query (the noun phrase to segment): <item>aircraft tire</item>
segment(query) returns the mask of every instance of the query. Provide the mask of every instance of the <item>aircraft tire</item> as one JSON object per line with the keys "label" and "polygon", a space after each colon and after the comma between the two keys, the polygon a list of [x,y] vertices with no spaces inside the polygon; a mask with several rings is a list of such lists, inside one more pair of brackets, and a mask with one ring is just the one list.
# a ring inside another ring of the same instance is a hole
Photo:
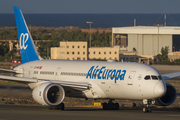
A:
{"label": "aircraft tire", "polygon": [[145,106],[143,109],[144,114],[145,113],[149,112],[148,111],[148,110]]}
{"label": "aircraft tire", "polygon": [[103,103],[103,110],[108,110],[108,104],[107,103]]}
{"label": "aircraft tire", "polygon": [[114,110],[119,110],[119,105],[120,104],[116,103],[114,105]]}
{"label": "aircraft tire", "polygon": [[151,113],[152,111],[151,107],[150,109],[149,107],[147,110],[148,113]]}
{"label": "aircraft tire", "polygon": [[64,110],[65,106],[64,107],[64,103],[62,103],[58,105],[55,107],[59,110]]}
{"label": "aircraft tire", "polygon": [[64,107],[64,103],[61,103],[61,104],[54,106],[48,106],[48,109],[51,110],[64,110],[65,106]]}

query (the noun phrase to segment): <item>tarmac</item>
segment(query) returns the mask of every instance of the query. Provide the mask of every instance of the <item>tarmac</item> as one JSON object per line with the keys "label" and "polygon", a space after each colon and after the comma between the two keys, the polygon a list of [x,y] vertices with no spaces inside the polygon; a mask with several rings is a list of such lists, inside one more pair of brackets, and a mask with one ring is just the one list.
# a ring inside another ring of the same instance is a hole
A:
{"label": "tarmac", "polygon": [[[138,119],[139,120],[143,119],[144,120],[157,120],[161,119],[166,120],[172,119],[175,120],[179,120],[180,118],[180,108],[174,110],[170,109],[165,111],[159,110],[153,110],[152,113],[143,113],[143,111],[139,109],[128,109],[112,110],[102,110],[102,108],[98,108],[80,107],[65,107],[65,111],[53,110],[49,110],[45,107],[44,106],[24,105],[14,105],[0,104],[0,120],[42,120],[40,119],[47,120],[59,119],[64,120],[84,120],[82,119],[89,120],[94,120],[99,119],[97,120],[119,119],[128,120],[132,119],[134,120]],[[0,86],[0,90],[3,92],[12,91],[17,91],[17,92],[21,91],[31,94],[31,93],[30,89],[26,86],[22,85],[16,85],[16,84],[12,86],[7,84],[5,85],[1,84]],[[163,74],[167,73],[180,71],[180,66],[159,65],[152,65],[157,69]],[[180,80],[180,78],[176,78],[178,79],[172,79],[173,81]],[[179,98],[180,94],[179,92],[177,98]]]}
{"label": "tarmac", "polygon": [[37,106],[17,105],[0,105],[0,120],[53,120],[57,119],[64,120],[109,120],[117,119],[126,120],[132,120],[130,119],[137,120],[142,120],[140,119],[147,120],[171,120],[179,120],[180,118],[180,110],[172,111],[159,111],[155,110],[151,112],[153,113],[143,113],[142,110],[103,110],[99,108],[88,108],[66,107],[64,111],[56,110],[49,110],[45,107],[41,106]]}

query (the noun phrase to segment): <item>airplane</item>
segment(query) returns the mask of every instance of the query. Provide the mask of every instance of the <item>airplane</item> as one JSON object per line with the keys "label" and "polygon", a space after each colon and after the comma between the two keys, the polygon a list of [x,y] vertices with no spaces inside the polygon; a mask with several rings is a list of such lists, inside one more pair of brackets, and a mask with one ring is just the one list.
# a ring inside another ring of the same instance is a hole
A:
{"label": "airplane", "polygon": [[35,101],[40,104],[46,106],[50,109],[55,109],[64,110],[65,106],[63,102],[65,97],[72,97],[90,99],[105,99],[110,100],[106,103],[102,103],[103,110],[119,110],[119,104],[114,102],[115,99],[142,100],[144,105],[143,112],[147,113],[152,113],[151,105],[156,104],[154,105],[166,106],[171,105],[175,101],[177,96],[176,89],[171,84],[165,83],[164,79],[165,80],[173,78],[180,76],[180,72],[172,73],[165,74],[161,75],[160,72],[151,66],[145,64],[139,63],[128,62],[102,61],[68,60],[46,59],[41,58],[37,50],[27,26],[26,22],[20,8],[14,6],[14,11],[17,29],[19,43],[21,56],[22,64],[16,67],[12,70],[6,69],[0,69],[0,71],[10,72],[15,74],[15,76],[10,76],[0,75],[0,80],[5,80],[18,82],[26,84],[31,88],[32,92],[32,96]]}

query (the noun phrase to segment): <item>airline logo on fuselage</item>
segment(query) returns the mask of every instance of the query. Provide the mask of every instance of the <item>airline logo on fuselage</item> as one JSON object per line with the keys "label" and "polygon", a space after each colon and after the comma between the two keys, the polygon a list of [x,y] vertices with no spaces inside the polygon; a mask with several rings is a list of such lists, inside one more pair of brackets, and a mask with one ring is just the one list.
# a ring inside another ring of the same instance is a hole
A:
{"label": "airline logo on fuselage", "polygon": [[26,43],[29,37],[29,34],[27,33],[23,34],[25,33],[21,33],[20,38],[20,42],[19,40],[20,44],[20,49],[22,49],[27,50],[25,49],[29,46],[27,45],[25,46]]}
{"label": "airline logo on fuselage", "polygon": [[91,79],[107,79],[107,81],[110,77],[111,80],[114,80],[115,84],[117,80],[124,80],[125,74],[126,74],[126,70],[117,69],[119,70],[113,69],[106,69],[106,66],[102,66],[101,68],[98,68],[98,66],[94,67],[96,66],[92,66],[89,70],[87,75],[86,78],[86,79],[90,78]]}

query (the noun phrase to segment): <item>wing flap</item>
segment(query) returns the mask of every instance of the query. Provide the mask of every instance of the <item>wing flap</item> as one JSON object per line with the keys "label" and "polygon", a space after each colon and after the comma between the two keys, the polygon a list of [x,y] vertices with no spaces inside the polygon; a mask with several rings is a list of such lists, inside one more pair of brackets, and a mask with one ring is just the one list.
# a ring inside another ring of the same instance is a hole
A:
{"label": "wing flap", "polygon": [[170,73],[161,75],[164,80],[172,79],[173,78],[180,77],[180,72],[173,72],[175,73]]}
{"label": "wing flap", "polygon": [[82,91],[87,90],[91,88],[91,84],[82,82],[77,82],[67,81],[63,81],[51,80],[53,81],[44,79],[38,79],[30,78],[20,77],[10,76],[0,75],[0,80],[15,81],[15,82],[28,83],[34,83],[48,81],[53,82],[59,84],[68,90],[73,90]]}
{"label": "wing flap", "polygon": [[71,90],[69,89],[73,90],[71,89],[80,91],[89,90],[92,86],[92,85],[88,83],[83,82],[79,82],[65,81],[59,81],[55,80],[57,81],[53,80],[54,81],[50,81],[52,82],[60,84],[65,88]]}

